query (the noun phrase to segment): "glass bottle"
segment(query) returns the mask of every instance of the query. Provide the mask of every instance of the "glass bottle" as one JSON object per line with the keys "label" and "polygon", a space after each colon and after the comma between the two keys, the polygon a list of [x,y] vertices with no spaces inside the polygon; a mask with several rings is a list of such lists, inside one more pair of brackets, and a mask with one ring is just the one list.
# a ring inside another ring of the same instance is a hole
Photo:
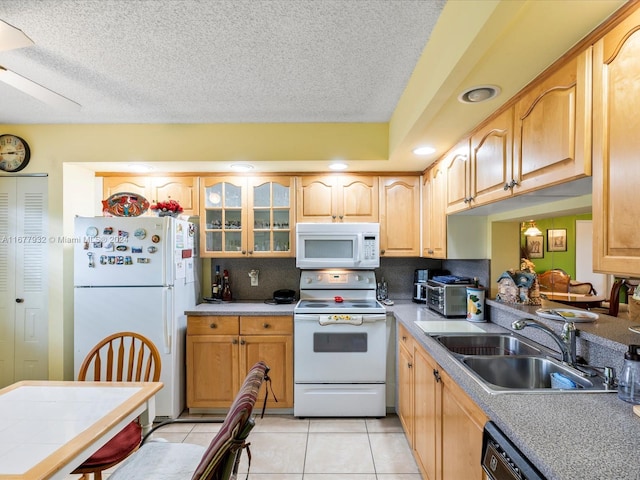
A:
{"label": "glass bottle", "polygon": [[216,264],[215,271],[215,275],[213,285],[213,298],[220,299],[222,298],[222,293],[223,287],[222,282],[222,278],[220,274],[220,266]]}
{"label": "glass bottle", "polygon": [[225,301],[232,301],[232,294],[231,290],[230,285],[229,275],[227,270],[224,270],[223,279],[222,300]]}

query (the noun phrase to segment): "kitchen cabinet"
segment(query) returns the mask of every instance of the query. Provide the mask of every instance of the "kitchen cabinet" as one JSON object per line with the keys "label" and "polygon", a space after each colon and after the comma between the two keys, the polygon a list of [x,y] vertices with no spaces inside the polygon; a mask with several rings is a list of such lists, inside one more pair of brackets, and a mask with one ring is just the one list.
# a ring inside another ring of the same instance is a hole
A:
{"label": "kitchen cabinet", "polygon": [[378,176],[363,175],[321,175],[317,176],[302,176],[297,178],[297,222],[318,222],[322,223],[341,222],[379,222],[379,214]]}
{"label": "kitchen cabinet", "polygon": [[469,145],[469,137],[461,141],[445,155],[442,161],[446,175],[446,194],[445,213],[451,213],[468,208],[471,200],[471,169]]}
{"label": "kitchen cabinet", "polygon": [[[228,408],[231,404],[250,368],[259,360],[265,361],[270,368],[269,374],[274,394],[278,402],[269,394],[267,408],[291,408],[293,404],[293,320],[291,316],[189,316],[187,320],[187,353],[186,362],[187,408]],[[257,403],[262,404],[266,391],[266,387],[261,390]]]}
{"label": "kitchen cabinet", "polygon": [[472,207],[487,204],[511,196],[512,192],[512,183],[514,178],[513,149],[513,107],[510,107],[493,118],[482,126],[471,136],[470,145],[470,192],[468,205]]}
{"label": "kitchen cabinet", "polygon": [[488,419],[482,411],[452,379],[448,376],[419,343],[415,341],[403,325],[398,324],[398,399],[398,414],[422,474],[427,480],[436,480],[483,479],[483,471],[480,465],[483,426]]}
{"label": "kitchen cabinet", "polygon": [[388,257],[398,257],[402,256],[417,257],[420,253],[420,177],[416,176],[380,177],[380,241],[381,255]]}
{"label": "kitchen cabinet", "polygon": [[49,310],[48,306],[49,290],[49,246],[50,242],[47,211],[48,195],[48,181],[46,177],[0,177],[0,267],[0,371],[0,389],[21,380],[49,378]]}
{"label": "kitchen cabinet", "polygon": [[638,208],[640,204],[640,192],[637,187],[640,176],[640,163],[637,158],[640,147],[640,121],[637,113],[640,106],[640,64],[637,60],[640,53],[640,11],[636,10],[612,29],[594,45],[594,82],[593,195],[594,271],[613,274],[625,277],[637,277],[640,271],[640,226],[638,222]]}
{"label": "kitchen cabinet", "polygon": [[427,172],[422,176],[423,186],[422,191],[423,211],[422,226],[423,230],[422,237],[422,256],[424,257],[444,259],[447,258],[447,218],[445,209],[446,197],[446,173],[443,161],[437,163]]}
{"label": "kitchen cabinet", "polygon": [[[184,215],[198,215],[198,177],[190,176],[152,177],[146,176],[104,176],[103,181],[103,198],[107,198],[116,193],[129,192],[141,195],[148,200],[151,205],[158,201],[175,200],[182,206]],[[147,214],[152,215],[153,211],[149,210]]]}
{"label": "kitchen cabinet", "polygon": [[201,257],[243,257],[247,256],[274,257],[292,257],[294,250],[294,178],[289,176],[259,177],[201,177]]}
{"label": "kitchen cabinet", "polygon": [[537,80],[522,92],[514,107],[514,165],[513,178],[509,185],[514,194],[527,192],[591,175],[591,94],[592,50],[589,48],[569,58],[550,73]]}

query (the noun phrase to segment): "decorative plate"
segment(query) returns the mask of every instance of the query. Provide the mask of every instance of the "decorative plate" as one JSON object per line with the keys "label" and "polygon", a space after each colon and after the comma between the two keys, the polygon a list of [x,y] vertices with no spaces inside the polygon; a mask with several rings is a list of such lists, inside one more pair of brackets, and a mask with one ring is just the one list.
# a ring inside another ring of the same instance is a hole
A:
{"label": "decorative plate", "polygon": [[[553,320],[563,321],[567,320],[579,323],[593,322],[600,317],[595,313],[583,310],[575,309],[567,309],[561,308],[551,309],[545,308],[543,309],[537,309],[536,312],[541,317]],[[563,314],[561,315],[552,312],[559,312]]]}
{"label": "decorative plate", "polygon": [[138,194],[127,192],[121,192],[112,195],[105,200],[102,201],[103,205],[103,212],[120,217],[136,217],[145,213],[149,207],[149,202],[142,196]]}

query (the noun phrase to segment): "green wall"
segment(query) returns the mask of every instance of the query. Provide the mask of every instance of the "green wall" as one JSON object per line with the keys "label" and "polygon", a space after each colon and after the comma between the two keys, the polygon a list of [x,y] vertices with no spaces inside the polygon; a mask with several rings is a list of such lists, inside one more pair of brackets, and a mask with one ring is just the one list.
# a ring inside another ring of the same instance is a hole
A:
{"label": "green wall", "polygon": [[[548,270],[555,269],[561,269],[565,271],[570,275],[572,279],[576,279],[576,256],[575,252],[576,220],[591,220],[593,215],[589,214],[573,215],[536,220],[535,222],[538,228],[542,231],[543,237],[543,258],[530,258],[535,265],[535,269],[538,274]],[[567,237],[567,250],[548,252],[548,229],[566,229]],[[525,237],[521,233],[521,245],[524,249],[525,243]]]}

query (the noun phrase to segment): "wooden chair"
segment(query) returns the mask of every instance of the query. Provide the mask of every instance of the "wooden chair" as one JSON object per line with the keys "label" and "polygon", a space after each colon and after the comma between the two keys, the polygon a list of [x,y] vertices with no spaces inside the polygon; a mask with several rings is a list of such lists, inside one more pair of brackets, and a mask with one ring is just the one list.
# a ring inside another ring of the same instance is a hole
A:
{"label": "wooden chair", "polygon": [[540,287],[540,291],[542,294],[547,293],[569,293],[569,289],[571,278],[566,272],[560,269],[553,269],[542,273],[537,276]]}
{"label": "wooden chair", "polygon": [[144,443],[140,449],[132,455],[110,475],[109,480],[183,480],[191,478],[193,480],[226,480],[236,477],[241,451],[250,445],[245,441],[254,425],[252,411],[263,381],[268,379],[267,374],[269,369],[264,362],[260,361],[253,366],[246,377],[227,414],[221,428],[207,448],[198,445],[183,443],[155,442]]}
{"label": "wooden chair", "polygon": [[626,279],[616,279],[613,284],[610,292],[609,301],[602,302],[601,307],[597,307],[590,310],[596,313],[601,313],[612,316],[616,317],[619,315],[621,306],[620,305],[620,290],[626,283]]}
{"label": "wooden chair", "polygon": [[[78,375],[78,381],[115,381],[120,382],[159,381],[161,368],[161,359],[157,348],[152,342],[142,335],[132,332],[121,332],[109,336],[96,345],[88,354],[81,365]],[[75,470],[73,474],[82,474],[84,479],[89,479],[88,475],[93,473],[95,480],[102,480],[102,471],[119,463],[139,448],[142,437],[142,429],[138,422],[134,420]]]}

